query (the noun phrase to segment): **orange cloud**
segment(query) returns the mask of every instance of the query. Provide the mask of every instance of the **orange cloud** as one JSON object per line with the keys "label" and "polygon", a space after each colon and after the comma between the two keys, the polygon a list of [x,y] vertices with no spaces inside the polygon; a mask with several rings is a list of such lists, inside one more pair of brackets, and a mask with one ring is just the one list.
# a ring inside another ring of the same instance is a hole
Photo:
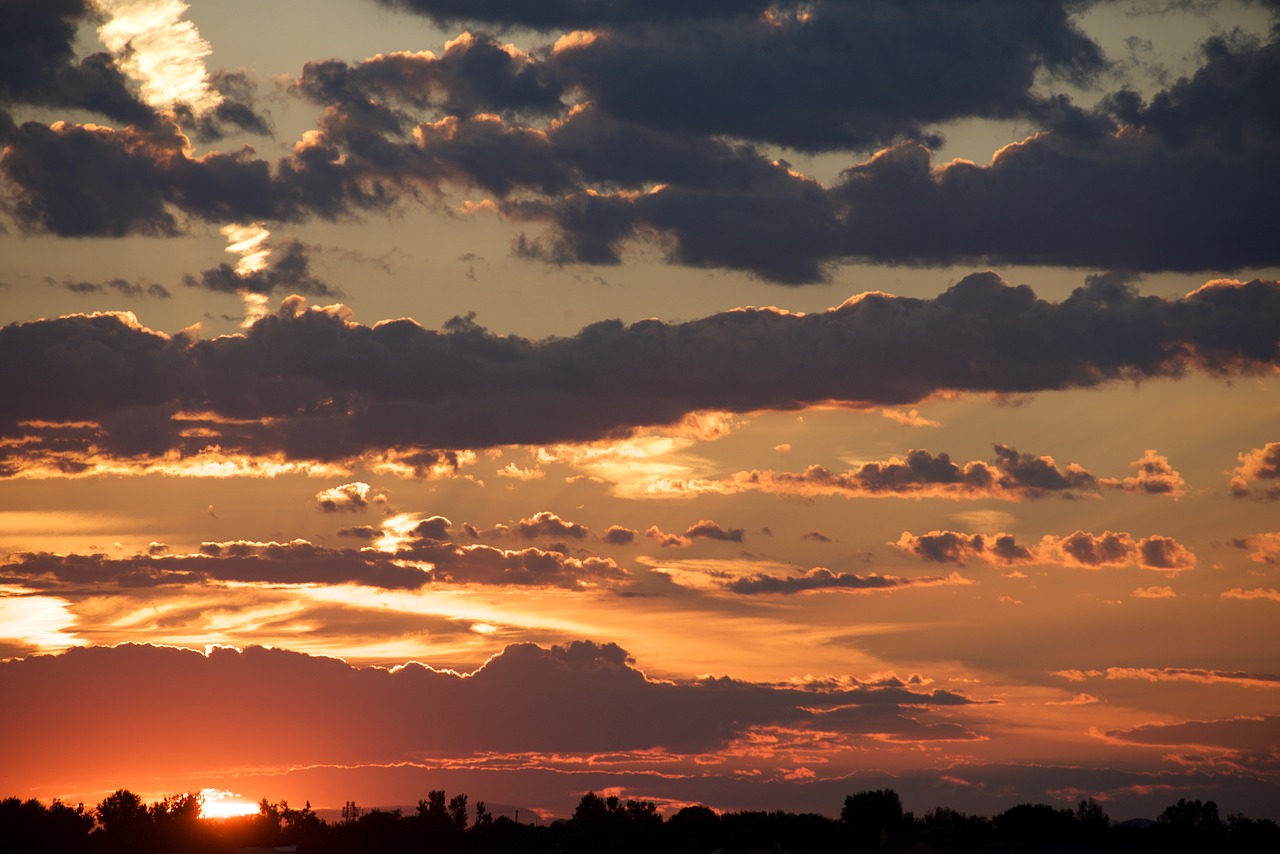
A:
{"label": "orange cloud", "polygon": [[1034,547],[1022,546],[1012,534],[967,534],[949,531],[934,531],[920,536],[905,532],[892,546],[932,562],[952,563],[963,566],[968,560],[981,560],[994,566],[1005,567],[1028,564],[1043,564],[1091,568],[1130,566],[1159,571],[1178,571],[1194,568],[1196,561],[1194,554],[1171,538],[1158,535],[1137,539],[1128,533],[1107,531],[1100,535],[1079,531],[1065,537],[1046,536]]}
{"label": "orange cloud", "polygon": [[[1238,455],[1240,464],[1231,473],[1230,487],[1232,494],[1238,497],[1246,497],[1252,494],[1251,481],[1275,481],[1280,479],[1280,442],[1274,442]],[[1280,485],[1263,489],[1259,496],[1271,500],[1280,499]]]}
{"label": "orange cloud", "polygon": [[1176,498],[1181,497],[1184,493],[1185,482],[1179,472],[1173,469],[1167,458],[1159,454],[1155,450],[1147,449],[1142,457],[1129,465],[1138,471],[1136,475],[1120,479],[1104,479],[1100,482],[1105,486],[1126,491],[1170,496]]}
{"label": "orange cloud", "polygon": [[1225,671],[1195,668],[1153,668],[1109,667],[1104,670],[1063,670],[1052,673],[1073,682],[1081,682],[1095,677],[1110,680],[1132,679],[1153,682],[1187,681],[1205,684],[1231,684],[1250,687],[1280,688],[1280,674],[1254,674],[1241,671]]}
{"label": "orange cloud", "polygon": [[1220,598],[1225,599],[1252,600],[1268,600],[1280,602],[1280,592],[1273,588],[1266,589],[1258,588],[1247,590],[1240,588],[1234,588],[1220,594]]}

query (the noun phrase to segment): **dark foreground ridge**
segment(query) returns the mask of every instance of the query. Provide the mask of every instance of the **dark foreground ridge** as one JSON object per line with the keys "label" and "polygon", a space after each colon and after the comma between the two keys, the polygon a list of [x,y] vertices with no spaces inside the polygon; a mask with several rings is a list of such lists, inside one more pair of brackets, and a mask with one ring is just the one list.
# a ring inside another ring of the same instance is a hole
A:
{"label": "dark foreground ridge", "polygon": [[939,806],[919,817],[904,811],[895,790],[867,790],[846,797],[838,820],[814,813],[744,812],[718,814],[705,806],[686,806],[665,820],[652,802],[584,794],[571,819],[530,824],[492,815],[481,801],[470,808],[465,793],[446,800],[445,791],[432,791],[411,816],[399,810],[361,810],[349,803],[341,821],[328,823],[307,805],[300,810],[262,799],[258,815],[202,821],[202,797],[183,793],[146,806],[134,792],[120,789],[92,808],[11,798],[0,801],[0,854],[75,854],[79,852],[127,852],[131,854],[216,854],[437,852],[441,854],[562,854],[668,852],[672,854],[785,854],[880,852],[887,854],[960,854],[966,852],[1253,852],[1272,854],[1280,850],[1280,825],[1235,814],[1221,819],[1215,802],[1179,799],[1154,821],[1112,822],[1096,800],[1081,800],[1074,810],[1042,804],[1021,804],[989,819]]}

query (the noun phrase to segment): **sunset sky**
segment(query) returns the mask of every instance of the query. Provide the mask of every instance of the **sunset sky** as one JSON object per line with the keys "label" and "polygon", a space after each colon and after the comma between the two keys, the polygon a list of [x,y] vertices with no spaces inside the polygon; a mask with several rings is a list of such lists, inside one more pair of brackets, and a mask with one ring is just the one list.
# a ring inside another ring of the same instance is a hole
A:
{"label": "sunset sky", "polygon": [[94,803],[121,786],[153,799],[193,789],[327,807],[413,804],[433,789],[565,816],[586,790],[679,805],[836,813],[849,792],[892,786],[917,813],[941,805],[989,815],[1025,801],[1068,806],[1092,796],[1115,818],[1152,817],[1180,798],[1215,799],[1221,810],[1280,820],[1280,4],[1272,0],[812,0],[0,0],[0,795]]}

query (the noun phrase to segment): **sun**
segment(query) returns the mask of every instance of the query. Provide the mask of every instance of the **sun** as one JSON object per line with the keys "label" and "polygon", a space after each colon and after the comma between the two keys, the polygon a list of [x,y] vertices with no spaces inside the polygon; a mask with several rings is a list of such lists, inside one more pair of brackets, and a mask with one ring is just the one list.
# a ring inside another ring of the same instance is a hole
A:
{"label": "sun", "polygon": [[207,819],[223,819],[257,814],[259,810],[259,805],[244,799],[238,794],[225,790],[210,788],[201,789],[202,804],[201,817]]}

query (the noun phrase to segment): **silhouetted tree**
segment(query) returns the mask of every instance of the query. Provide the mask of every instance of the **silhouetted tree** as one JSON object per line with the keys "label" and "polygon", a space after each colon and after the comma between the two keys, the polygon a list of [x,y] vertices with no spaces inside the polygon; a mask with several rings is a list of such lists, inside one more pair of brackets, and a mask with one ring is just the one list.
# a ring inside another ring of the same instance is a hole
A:
{"label": "silhouetted tree", "polygon": [[1225,828],[1219,816],[1217,804],[1213,800],[1207,801],[1179,799],[1176,804],[1170,805],[1158,817],[1162,846],[1169,851],[1199,852],[1213,850],[1224,834]]}
{"label": "silhouetted tree", "polygon": [[450,799],[448,806],[448,813],[456,829],[460,832],[466,831],[468,821],[467,806],[468,798],[466,794],[459,794]]}
{"label": "silhouetted tree", "polygon": [[27,854],[74,854],[90,850],[89,834],[94,825],[94,818],[81,804],[73,808],[55,799],[47,808],[37,799],[22,801],[14,796],[0,802],[0,851],[12,851]]}
{"label": "silhouetted tree", "polygon": [[886,843],[891,836],[901,831],[904,824],[904,815],[899,795],[893,789],[864,790],[846,797],[840,816],[854,844],[863,847],[875,847]]}
{"label": "silhouetted tree", "polygon": [[965,814],[947,807],[938,807],[925,814],[918,823],[919,838],[937,850],[961,854],[968,854],[986,849],[994,831],[991,821],[985,817]]}
{"label": "silhouetted tree", "polygon": [[1216,835],[1222,832],[1223,825],[1218,813],[1218,806],[1213,800],[1202,802],[1198,800],[1190,801],[1180,798],[1177,803],[1166,808],[1159,817],[1159,821],[1175,830],[1200,836]]}
{"label": "silhouetted tree", "polygon": [[151,804],[147,811],[152,823],[152,831],[162,851],[186,850],[194,852],[199,846],[202,828],[199,822],[203,807],[203,797],[196,793],[180,793]]}
{"label": "silhouetted tree", "polygon": [[993,821],[1002,850],[1019,851],[1031,849],[1047,852],[1077,850],[1079,842],[1079,830],[1074,812],[1068,809],[1061,809],[1045,804],[1019,804],[994,817]]}
{"label": "silhouetted tree", "polygon": [[684,852],[688,854],[702,854],[723,847],[720,816],[708,807],[700,805],[683,807],[666,822],[669,850]]}
{"label": "silhouetted tree", "polygon": [[1254,820],[1240,814],[1231,814],[1226,821],[1228,842],[1224,847],[1228,850],[1245,854],[1274,854],[1280,850],[1280,827],[1273,821],[1265,819],[1261,820]]}
{"label": "silhouetted tree", "polygon": [[97,819],[102,826],[102,833],[105,838],[107,851],[136,852],[149,852],[155,847],[155,842],[151,817],[141,798],[130,790],[120,789],[105,798],[94,808]]}

